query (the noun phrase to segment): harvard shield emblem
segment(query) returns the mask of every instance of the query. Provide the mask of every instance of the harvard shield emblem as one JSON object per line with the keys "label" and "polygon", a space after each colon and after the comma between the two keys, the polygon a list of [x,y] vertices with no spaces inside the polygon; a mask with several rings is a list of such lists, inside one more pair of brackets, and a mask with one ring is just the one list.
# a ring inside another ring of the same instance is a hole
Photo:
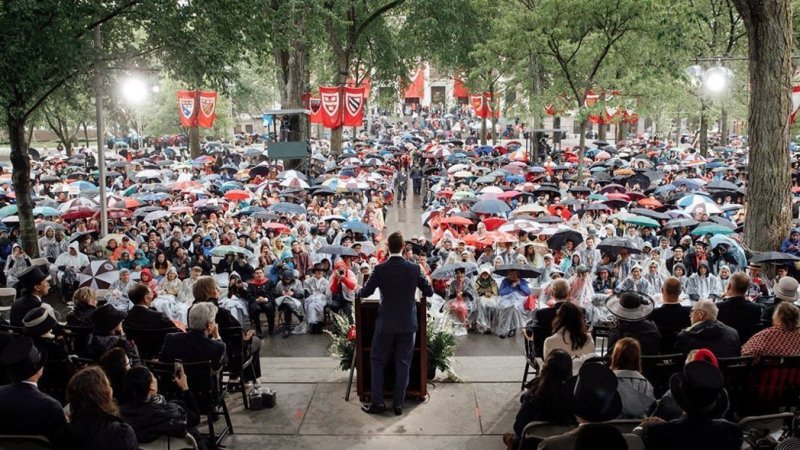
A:
{"label": "harvard shield emblem", "polygon": [[324,107],[325,112],[330,116],[336,116],[338,112],[339,104],[339,93],[333,94],[321,94],[321,100]]}
{"label": "harvard shield emblem", "polygon": [[192,98],[179,98],[179,104],[181,113],[187,120],[192,118],[194,112],[194,108],[195,100]]}
{"label": "harvard shield emblem", "polygon": [[211,117],[214,113],[216,101],[216,97],[206,97],[204,96],[200,98],[200,105],[202,114],[207,117]]}
{"label": "harvard shield emblem", "polygon": [[363,96],[359,93],[352,94],[348,92],[346,95],[346,107],[350,115],[355,116],[357,115],[362,107],[363,103]]}

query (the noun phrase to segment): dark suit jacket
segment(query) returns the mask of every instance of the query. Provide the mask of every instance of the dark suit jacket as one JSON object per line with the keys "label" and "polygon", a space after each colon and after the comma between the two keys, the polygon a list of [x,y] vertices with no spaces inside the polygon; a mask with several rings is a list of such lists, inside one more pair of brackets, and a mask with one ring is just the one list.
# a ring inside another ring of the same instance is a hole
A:
{"label": "dark suit jacket", "polygon": [[549,336],[552,334],[552,323],[555,318],[557,313],[560,308],[565,302],[557,302],[551,307],[537,309],[534,315],[534,324],[547,330],[546,335]]}
{"label": "dark suit jacket", "polygon": [[689,315],[690,315],[691,308],[687,306],[683,306],[679,304],[673,304],[665,303],[660,307],[656,308],[649,317],[657,326],[661,330],[665,329],[676,330],[686,328],[691,324]]}
{"label": "dark suit jacket", "polygon": [[718,303],[717,304],[719,310],[717,319],[723,323],[737,330],[740,337],[748,337],[754,333],[748,332],[748,328],[757,325],[761,324],[763,309],[761,305],[752,302],[741,295],[736,297],[729,297]]}
{"label": "dark suit jacket", "polygon": [[415,292],[418,287],[426,298],[433,295],[433,289],[424,276],[419,265],[410,262],[399,256],[392,256],[383,263],[376,266],[366,285],[356,294],[361,297],[368,297],[373,294],[376,288],[380,288],[380,292],[382,297],[376,323],[375,332],[380,334],[399,333],[411,333],[416,332],[418,327]]}
{"label": "dark suit jacket", "polygon": [[206,336],[200,331],[194,330],[184,333],[171,333],[166,336],[159,360],[163,362],[173,362],[178,359],[186,363],[190,362],[211,361],[214,368],[219,369],[227,362],[226,349],[225,345],[222,341],[218,341]]}
{"label": "dark suit jacket", "polygon": [[22,321],[26,313],[33,309],[41,306],[42,304],[41,300],[34,296],[29,294],[18,299],[13,302],[10,311],[10,322],[12,326],[23,326]]}
{"label": "dark suit jacket", "polygon": [[741,429],[737,424],[722,420],[691,420],[684,417],[679,419],[665,423],[651,425],[646,428],[647,444],[647,450],[673,449],[690,450],[705,450],[709,449],[722,450],[740,450],[743,441]]}
{"label": "dark suit jacket", "polygon": [[63,432],[66,426],[66,419],[60,403],[51,397],[39,391],[35,386],[26,383],[19,382],[0,387],[0,434],[42,435],[51,437]]}
{"label": "dark suit jacket", "polygon": [[157,329],[172,328],[176,325],[162,313],[152,309],[140,305],[136,305],[130,309],[127,316],[123,322],[123,328],[130,327],[140,329]]}

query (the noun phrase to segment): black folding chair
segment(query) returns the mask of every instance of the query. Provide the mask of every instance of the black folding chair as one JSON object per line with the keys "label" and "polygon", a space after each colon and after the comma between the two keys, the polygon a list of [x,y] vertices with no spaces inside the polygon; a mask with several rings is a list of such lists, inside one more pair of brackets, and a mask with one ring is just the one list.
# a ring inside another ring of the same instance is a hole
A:
{"label": "black folding chair", "polygon": [[[234,430],[225,400],[227,391],[221,380],[221,372],[214,372],[211,361],[200,361],[202,362],[181,363],[186,374],[189,388],[198,406],[201,415],[205,415],[208,426],[209,436],[218,446],[228,433],[233,434]],[[175,364],[156,361],[146,361],[147,365],[153,373],[157,377],[160,393],[169,399],[179,399],[183,396],[174,382],[175,372]],[[214,421],[221,412],[225,420],[226,427],[217,435],[214,428]]]}
{"label": "black folding chair", "polygon": [[682,371],[686,356],[677,352],[676,354],[660,355],[644,355],[641,357],[643,374],[652,384],[656,398],[660,398],[669,388],[669,383],[670,377],[674,374]]}
{"label": "black folding chair", "polygon": [[548,336],[544,327],[535,325],[530,320],[523,330],[525,356],[526,360],[521,389],[525,389],[529,375],[537,376],[541,368],[541,363],[544,341]]}
{"label": "black folding chair", "polygon": [[597,348],[597,343],[600,338],[604,339],[603,340],[603,344],[599,347],[599,356],[604,356],[612,350],[608,348],[609,340],[614,331],[614,327],[610,326],[602,325],[594,325],[591,330],[591,334]]}
{"label": "black folding chair", "polygon": [[775,356],[761,356],[753,370],[753,379],[752,384],[756,389],[755,410],[759,414],[769,414],[778,412],[783,408],[791,409],[800,407],[800,356],[789,356],[785,357]]}
{"label": "black folding chair", "polygon": [[136,346],[142,360],[146,360],[157,359],[160,354],[166,335],[175,332],[181,332],[181,330],[175,327],[159,329],[141,329],[133,327],[125,327],[123,324],[126,335]]}
{"label": "black folding chair", "polygon": [[63,360],[48,360],[44,366],[42,375],[38,382],[38,387],[40,391],[45,393],[57,400],[64,406],[66,403],[66,388],[68,383],[75,371],[71,361],[68,358]]}
{"label": "black folding chair", "polygon": [[755,391],[750,383],[755,362],[755,358],[751,356],[745,356],[739,357],[717,358],[719,368],[723,376],[730,403],[730,410],[727,418],[734,419],[741,417],[747,414],[747,410],[746,406],[752,399]]}
{"label": "black folding chair", "polygon": [[228,362],[222,371],[223,377],[227,377],[226,385],[231,386],[231,380],[238,378],[238,380],[235,384],[242,394],[244,407],[248,409],[249,405],[248,398],[245,386],[245,373],[249,372],[253,380],[257,379],[253,363],[254,356],[249,350],[249,346],[243,341],[243,329],[240,327],[230,327],[219,330],[220,336],[225,344],[228,358]]}
{"label": "black folding chair", "polygon": [[93,331],[92,327],[65,325],[62,328],[64,332],[64,337],[67,348],[69,354],[83,356],[87,355],[87,348]]}
{"label": "black folding chair", "polygon": [[34,435],[0,435],[0,449],[7,450],[50,450],[52,447],[48,438],[44,436]]}
{"label": "black folding chair", "polygon": [[660,350],[660,354],[670,354],[674,353],[677,336],[681,330],[680,328],[659,327],[659,332],[661,333]]}

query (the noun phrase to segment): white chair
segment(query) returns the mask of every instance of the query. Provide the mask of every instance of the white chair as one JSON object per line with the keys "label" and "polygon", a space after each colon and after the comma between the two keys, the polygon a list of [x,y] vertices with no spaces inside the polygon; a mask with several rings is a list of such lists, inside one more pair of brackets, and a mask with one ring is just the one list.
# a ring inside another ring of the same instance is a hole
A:
{"label": "white chair", "polygon": [[49,266],[50,262],[47,258],[36,258],[31,260],[31,264],[35,266]]}
{"label": "white chair", "polygon": [[16,289],[12,288],[0,288],[0,315],[4,315],[10,311],[12,305],[16,298]]}

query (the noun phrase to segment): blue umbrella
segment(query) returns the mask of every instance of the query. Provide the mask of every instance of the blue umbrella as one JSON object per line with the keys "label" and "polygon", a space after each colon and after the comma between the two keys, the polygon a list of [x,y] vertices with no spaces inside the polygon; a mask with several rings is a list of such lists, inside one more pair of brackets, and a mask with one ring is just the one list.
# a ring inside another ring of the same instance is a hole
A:
{"label": "blue umbrella", "polygon": [[285,202],[279,202],[267,208],[269,211],[277,213],[294,214],[306,214],[306,208],[302,205]]}
{"label": "blue umbrella", "polygon": [[697,199],[703,203],[714,204],[714,200],[707,196],[709,194],[697,192],[687,195],[683,197],[676,202],[676,205],[682,208],[684,208],[690,205]]}
{"label": "blue umbrella", "polygon": [[93,184],[89,182],[85,181],[77,181],[70,184],[70,188],[74,187],[80,192],[84,192],[97,190],[99,188]]}
{"label": "blue umbrella", "polygon": [[482,200],[476,203],[472,206],[471,210],[476,213],[487,214],[501,214],[509,212],[511,209],[508,204],[502,201],[494,199],[488,200]]}
{"label": "blue umbrella", "polygon": [[48,207],[39,207],[33,208],[32,214],[35,216],[41,215],[47,217],[54,217],[60,215],[59,211],[51,207]]}
{"label": "blue umbrella", "polygon": [[224,183],[220,186],[220,190],[223,194],[224,193],[230,190],[239,189],[243,189],[243,184],[239,182],[233,181],[229,181]]}
{"label": "blue umbrella", "polygon": [[679,187],[684,186],[690,189],[695,190],[699,190],[702,186],[697,180],[684,178],[680,178],[672,182],[672,186]]}
{"label": "blue umbrella", "polygon": [[372,227],[364,223],[359,221],[353,220],[354,221],[349,221],[342,224],[342,228],[351,230],[356,233],[369,234],[373,233],[377,231]]}
{"label": "blue umbrella", "polygon": [[15,205],[10,205],[2,208],[0,208],[0,218],[2,218],[17,214],[17,206]]}

